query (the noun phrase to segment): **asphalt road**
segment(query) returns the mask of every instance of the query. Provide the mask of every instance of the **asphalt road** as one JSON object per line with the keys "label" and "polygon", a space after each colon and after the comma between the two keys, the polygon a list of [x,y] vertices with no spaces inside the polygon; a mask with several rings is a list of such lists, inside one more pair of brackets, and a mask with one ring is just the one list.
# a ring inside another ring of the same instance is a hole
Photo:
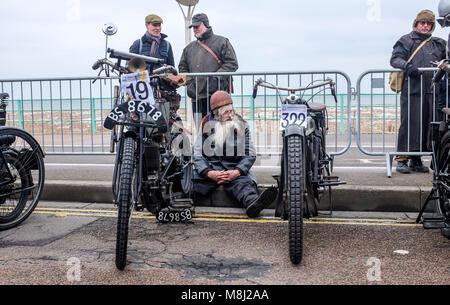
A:
{"label": "asphalt road", "polygon": [[450,241],[434,230],[425,230],[412,220],[414,214],[335,213],[333,217],[324,217],[308,221],[304,225],[304,255],[301,265],[290,264],[288,249],[288,223],[271,216],[274,211],[266,211],[262,218],[250,221],[240,209],[213,210],[197,209],[194,221],[188,224],[157,224],[153,216],[147,213],[135,214],[129,233],[128,264],[124,271],[118,271],[115,266],[116,210],[109,205],[41,202],[34,213],[20,226],[0,233],[0,272],[3,284],[108,284],[189,285],[205,284],[214,285],[245,285],[360,284],[364,285],[381,284],[450,285]]}

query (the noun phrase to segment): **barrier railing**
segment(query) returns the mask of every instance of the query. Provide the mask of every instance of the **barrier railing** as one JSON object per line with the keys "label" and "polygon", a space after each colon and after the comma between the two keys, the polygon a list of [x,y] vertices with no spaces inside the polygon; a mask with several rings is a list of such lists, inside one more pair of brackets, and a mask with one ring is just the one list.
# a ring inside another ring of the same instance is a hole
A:
{"label": "barrier railing", "polygon": [[[437,95],[438,91],[437,87],[430,88],[430,84],[426,83],[423,73],[420,77],[420,86],[411,87],[411,79],[405,75],[407,87],[403,89],[403,93],[393,93],[389,86],[389,73],[402,71],[397,69],[389,70],[370,70],[362,73],[358,79],[356,88],[357,96],[357,127],[356,140],[358,147],[363,154],[374,156],[385,156],[386,160],[387,177],[392,177],[392,166],[394,156],[419,156],[432,155],[426,146],[428,139],[427,131],[430,121],[437,121],[441,120],[437,102]],[[402,147],[407,147],[402,151],[398,151],[399,130],[402,123],[405,127],[406,137],[402,136]],[[438,71],[434,68],[423,68],[419,71],[427,73]],[[428,78],[433,77],[428,74]],[[365,94],[361,92],[370,92]]]}
{"label": "barrier railing", "polygon": [[[110,132],[102,127],[103,121],[113,106],[113,90],[118,81],[116,77],[102,78],[93,83],[94,77],[76,78],[29,79],[17,80],[0,80],[0,91],[10,93],[10,103],[7,109],[7,124],[27,130],[37,139],[47,154],[109,154]],[[330,153],[334,155],[344,154],[349,148],[351,143],[351,81],[345,73],[337,71],[317,71],[309,72],[213,73],[187,74],[196,83],[202,78],[208,77],[207,84],[215,78],[232,79],[234,91],[232,95],[235,109],[250,125],[258,155],[279,157],[281,150],[281,136],[279,124],[279,115],[281,104],[275,93],[267,89],[261,90],[256,98],[252,98],[253,84],[259,77],[277,85],[286,86],[304,86],[315,80],[321,80],[330,77],[336,81],[336,88],[339,98],[337,106],[331,95],[325,92],[316,95],[311,101],[326,104],[328,108],[329,120],[329,132],[327,141]],[[193,112],[190,106],[192,100],[187,95],[187,87],[181,87],[178,92],[183,96],[179,113],[189,129],[195,134],[196,126],[192,124]],[[304,98],[308,99],[313,92],[306,92]]]}

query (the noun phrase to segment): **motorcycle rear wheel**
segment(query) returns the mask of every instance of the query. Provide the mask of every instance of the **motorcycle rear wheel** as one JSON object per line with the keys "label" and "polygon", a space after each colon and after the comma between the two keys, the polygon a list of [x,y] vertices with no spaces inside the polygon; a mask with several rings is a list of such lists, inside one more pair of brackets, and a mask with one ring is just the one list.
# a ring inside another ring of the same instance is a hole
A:
{"label": "motorcycle rear wheel", "polygon": [[121,168],[119,180],[118,217],[117,228],[116,251],[116,267],[120,270],[124,270],[126,265],[127,253],[128,235],[131,213],[132,187],[133,175],[135,168],[135,140],[129,136],[124,139],[124,145]]}

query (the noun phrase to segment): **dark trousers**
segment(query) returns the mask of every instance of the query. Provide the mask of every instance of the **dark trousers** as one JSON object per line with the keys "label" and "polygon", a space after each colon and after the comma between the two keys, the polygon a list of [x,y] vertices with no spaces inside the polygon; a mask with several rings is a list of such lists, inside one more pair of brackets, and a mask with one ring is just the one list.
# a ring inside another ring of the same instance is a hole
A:
{"label": "dark trousers", "polygon": [[[222,184],[227,194],[229,195],[241,204],[246,209],[252,202],[258,198],[257,184],[249,177],[247,176],[241,176],[228,183]],[[214,190],[219,186],[214,180],[209,179],[205,179],[200,181],[194,181],[193,190],[194,188],[194,196],[199,195],[205,196]]]}
{"label": "dark trousers", "polygon": [[209,101],[208,97],[203,99],[197,99],[199,100],[192,99],[192,105],[193,117],[195,124],[197,130],[199,130],[202,119],[209,113]]}

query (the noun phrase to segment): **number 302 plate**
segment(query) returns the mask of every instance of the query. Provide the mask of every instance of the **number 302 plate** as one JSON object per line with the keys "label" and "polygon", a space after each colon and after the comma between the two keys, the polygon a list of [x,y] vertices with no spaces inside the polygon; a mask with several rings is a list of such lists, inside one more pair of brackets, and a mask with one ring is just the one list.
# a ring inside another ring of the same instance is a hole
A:
{"label": "number 302 plate", "polygon": [[306,105],[298,104],[283,104],[281,109],[280,124],[281,130],[285,130],[286,127],[293,124],[298,125],[305,127],[306,127],[307,107]]}
{"label": "number 302 plate", "polygon": [[191,221],[193,217],[194,212],[190,209],[176,210],[170,210],[166,208],[157,212],[156,217],[157,222],[162,223],[167,223],[184,222]]}

